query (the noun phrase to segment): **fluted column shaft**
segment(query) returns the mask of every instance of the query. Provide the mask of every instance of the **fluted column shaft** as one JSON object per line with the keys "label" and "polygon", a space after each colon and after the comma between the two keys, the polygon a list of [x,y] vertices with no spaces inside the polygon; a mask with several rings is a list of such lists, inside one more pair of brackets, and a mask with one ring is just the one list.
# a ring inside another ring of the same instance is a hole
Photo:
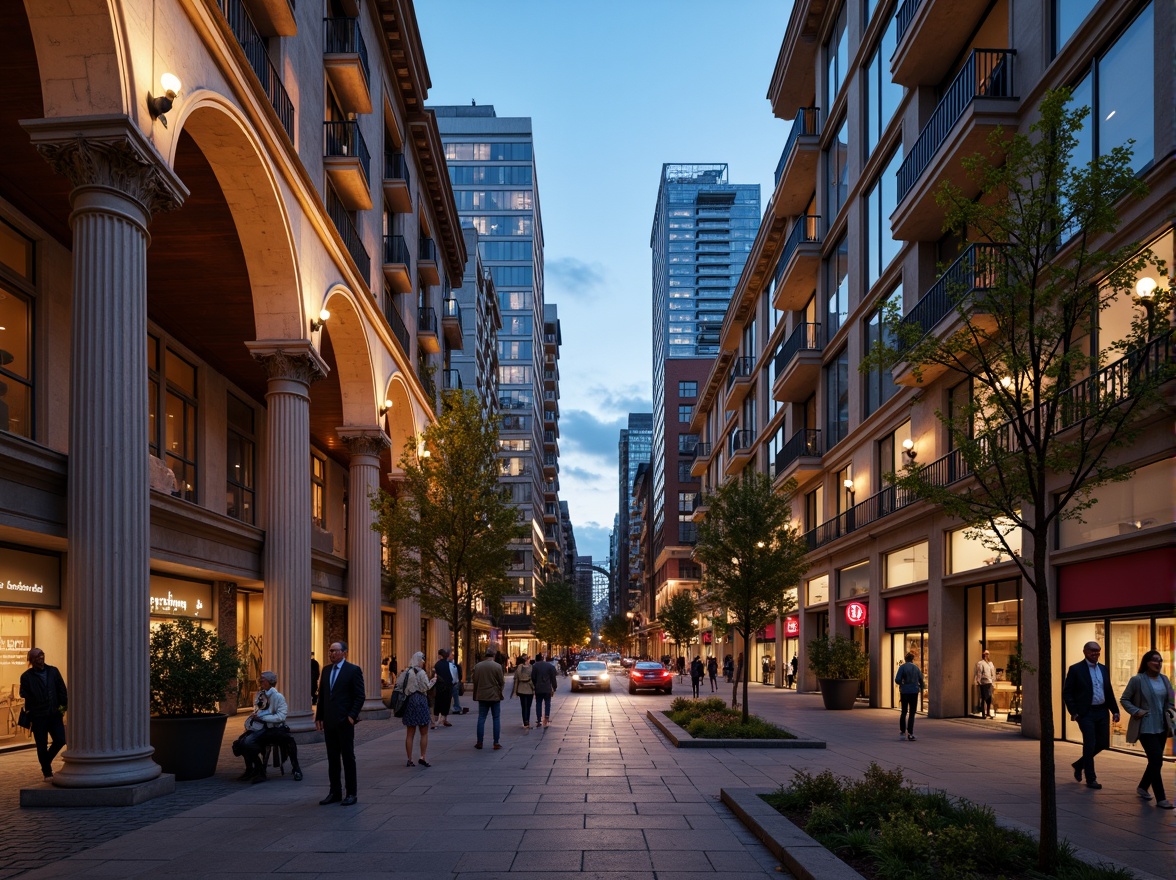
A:
{"label": "fluted column shaft", "polygon": [[398,653],[398,662],[401,669],[407,668],[413,654],[425,650],[421,642],[421,613],[418,601],[412,598],[398,599],[396,603],[395,628],[395,648]]}
{"label": "fluted column shaft", "polygon": [[263,496],[266,537],[264,546],[263,665],[277,674],[280,688],[289,705],[287,723],[294,732],[314,729],[307,670],[311,639],[311,507],[309,417],[309,385],[326,374],[326,366],[307,342],[291,341],[284,343],[249,343],[247,347],[267,372],[266,451]]}
{"label": "fluted column shaft", "polygon": [[162,771],[152,759],[149,728],[149,576],[150,564],[146,329],[146,255],[151,212],[177,207],[188,192],[127,118],[65,121],[39,120],[25,124],[40,154],[73,183],[70,221],[73,234],[73,269],[67,518],[69,547],[66,559],[69,711],[69,743],[55,785],[84,788],[134,784],[154,780]]}
{"label": "fluted column shaft", "polygon": [[348,616],[349,660],[363,668],[366,693],[363,713],[388,713],[382,701],[380,671],[382,658],[380,650],[381,620],[381,545],[379,533],[374,530],[375,514],[370,501],[378,494],[380,454],[389,444],[388,438],[379,427],[368,430],[340,428],[338,432],[350,451],[348,522]]}

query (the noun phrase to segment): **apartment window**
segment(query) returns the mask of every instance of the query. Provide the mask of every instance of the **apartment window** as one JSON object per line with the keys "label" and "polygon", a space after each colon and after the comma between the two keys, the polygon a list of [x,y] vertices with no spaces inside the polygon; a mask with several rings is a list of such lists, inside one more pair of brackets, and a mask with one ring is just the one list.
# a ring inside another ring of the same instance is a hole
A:
{"label": "apartment window", "polygon": [[679,381],[678,386],[678,396],[684,398],[693,398],[697,396],[697,381]]}
{"label": "apartment window", "polygon": [[911,424],[909,418],[892,432],[877,442],[877,471],[876,490],[880,491],[888,485],[884,476],[888,473],[900,473],[905,465],[902,455],[904,450],[903,442],[911,438]]}
{"label": "apartment window", "polygon": [[890,79],[890,60],[897,45],[897,15],[892,15],[885,31],[868,64],[865,74],[865,82],[867,123],[866,156],[870,155],[877,146],[884,131],[902,101],[903,87]]}
{"label": "apartment window", "polygon": [[515,365],[511,366],[499,366],[499,381],[500,385],[531,385],[533,381],[532,367],[528,365]]}
{"label": "apartment window", "polygon": [[828,602],[829,579],[829,574],[824,574],[817,577],[809,579],[806,583],[806,605],[813,605],[824,604]]}
{"label": "apartment window", "polygon": [[742,415],[741,426],[744,430],[753,431],[757,431],[758,427],[756,415],[756,389],[754,384],[748,391],[742,405]]}
{"label": "apartment window", "polygon": [[497,340],[498,354],[501,360],[514,360],[533,361],[532,340]]}
{"label": "apartment window", "polygon": [[831,107],[839,92],[848,71],[848,49],[847,6],[843,3],[840,9],[832,31],[824,47],[826,62],[826,112]]}
{"label": "apartment window", "polygon": [[693,511],[693,503],[697,493],[693,492],[678,492],[678,512],[688,514]]}
{"label": "apartment window", "polygon": [[816,528],[822,523],[823,503],[823,487],[818,487],[804,495],[804,527],[807,532]]}
{"label": "apartment window", "polygon": [[505,457],[500,460],[500,474],[503,476],[525,476],[530,473],[529,458],[515,457]]}
{"label": "apartment window", "polygon": [[678,482],[688,482],[696,480],[691,471],[692,462],[687,460],[680,460],[678,463]]}
{"label": "apartment window", "polygon": [[824,368],[826,395],[826,448],[830,449],[847,436],[849,424],[849,362],[847,349],[843,347],[833,360]]}
{"label": "apartment window", "polygon": [[835,491],[835,495],[837,502],[837,514],[839,515],[845,512],[855,505],[855,495],[851,493],[851,488],[845,485],[847,481],[852,482],[851,471],[849,465],[837,471],[835,478],[836,482]]}
{"label": "apartment window", "polygon": [[686,454],[693,453],[697,445],[698,439],[698,435],[691,433],[682,433],[678,435],[678,450],[679,454]]}
{"label": "apartment window", "polygon": [[843,599],[860,596],[869,595],[870,567],[868,560],[837,570],[838,598]]}
{"label": "apartment window", "polygon": [[[865,348],[868,353],[879,345],[891,346],[894,342],[892,336],[885,323],[885,316],[887,308],[896,306],[901,308],[902,298],[902,289],[900,285],[886,297],[885,303],[867,316],[865,324]],[[867,417],[893,396],[897,390],[890,369],[874,365],[864,376],[866,386],[865,403],[865,413]]]}
{"label": "apartment window", "polygon": [[196,368],[158,338],[149,334],[147,342],[149,394],[149,446],[151,453],[162,460],[176,477],[176,495],[190,501],[196,501],[196,419],[197,413]]}
{"label": "apartment window", "polygon": [[[948,535],[949,562],[948,569],[951,574],[996,564],[1012,559],[1001,544],[996,531],[990,528],[972,528],[966,527],[952,531]],[[998,522],[999,531],[1008,547],[1017,555],[1021,555],[1021,529],[1015,526],[1011,520],[1003,519]]]}
{"label": "apartment window", "polygon": [[1063,548],[1081,546],[1090,542],[1112,537],[1133,534],[1138,531],[1172,523],[1176,518],[1171,501],[1171,487],[1176,476],[1176,460],[1167,459],[1138,468],[1125,481],[1105,484],[1094,490],[1093,497],[1098,502],[1083,513],[1082,520],[1069,519],[1058,522],[1058,547]]}
{"label": "apartment window", "polygon": [[831,225],[846,200],[848,188],[848,129],[847,120],[843,117],[834,140],[825,152],[825,162],[827,175],[826,206],[826,222]]}
{"label": "apartment window", "polygon": [[255,524],[256,509],[255,504],[255,414],[251,406],[230,394],[227,399],[227,488],[226,495],[228,516],[249,524]]}
{"label": "apartment window", "polygon": [[885,582],[884,587],[889,589],[928,580],[928,555],[929,545],[927,540],[892,552],[884,555]]}
{"label": "apartment window", "polygon": [[528,438],[507,438],[503,439],[499,439],[499,450],[505,452],[529,452],[531,449],[531,440]]}
{"label": "apartment window", "polygon": [[[17,285],[0,280],[0,430],[32,439],[33,435],[33,383],[32,379],[33,299],[21,292]],[[18,281],[34,282],[35,274],[33,242],[0,220],[0,265],[5,270],[0,278],[5,278],[11,273]]]}
{"label": "apartment window", "polygon": [[694,407],[690,404],[679,404],[678,409],[678,419],[679,423],[689,423],[692,419]]}
{"label": "apartment window", "polygon": [[511,311],[531,311],[533,308],[533,291],[503,291],[498,294],[499,299],[500,311],[504,312]]}
{"label": "apartment window", "polygon": [[890,224],[890,217],[898,205],[898,183],[897,174],[903,158],[901,144],[891,155],[867,196],[866,225],[867,249],[867,290],[872,287],[897,255],[902,243],[894,238]]}
{"label": "apartment window", "polygon": [[825,264],[825,274],[827,313],[827,324],[826,339],[831,338],[847,319],[849,307],[848,255],[848,240],[844,235],[837,245],[835,250]]}
{"label": "apartment window", "polygon": [[1053,50],[1055,56],[1066,43],[1097,4],[1097,0],[1053,0],[1053,35],[1054,39]]}
{"label": "apartment window", "polygon": [[320,529],[326,530],[326,459],[312,452],[310,459],[311,493],[311,504],[312,522]]}

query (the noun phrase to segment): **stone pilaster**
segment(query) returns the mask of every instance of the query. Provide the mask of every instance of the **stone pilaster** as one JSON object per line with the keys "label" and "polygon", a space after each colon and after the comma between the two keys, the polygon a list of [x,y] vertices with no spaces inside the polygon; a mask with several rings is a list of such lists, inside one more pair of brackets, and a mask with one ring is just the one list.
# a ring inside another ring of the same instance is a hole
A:
{"label": "stone pilaster", "polygon": [[23,124],[40,154],[73,184],[70,221],[73,234],[73,271],[67,510],[69,548],[66,559],[70,708],[68,717],[69,745],[53,783],[66,789],[135,785],[159,778],[149,734],[149,573],[150,565],[148,456],[144,441],[148,434],[146,354],[146,253],[149,242],[148,228],[153,212],[177,208],[189,193],[135,125],[126,117],[30,120]]}
{"label": "stone pilaster", "polygon": [[329,368],[306,340],[247,342],[248,350],[267,372],[266,460],[262,487],[266,536],[264,551],[263,653],[265,666],[276,673],[289,706],[287,722],[294,732],[305,731],[314,727],[307,670],[311,641],[311,508],[309,418],[309,385],[326,375]]}
{"label": "stone pilaster", "polygon": [[370,502],[378,494],[380,455],[390,445],[387,436],[378,426],[366,429],[340,428],[336,430],[350,452],[348,521],[348,572],[347,576],[349,649],[350,660],[363,668],[367,697],[362,711],[366,715],[387,715],[388,711],[382,702],[380,636],[381,614],[381,537],[372,527],[376,519]]}

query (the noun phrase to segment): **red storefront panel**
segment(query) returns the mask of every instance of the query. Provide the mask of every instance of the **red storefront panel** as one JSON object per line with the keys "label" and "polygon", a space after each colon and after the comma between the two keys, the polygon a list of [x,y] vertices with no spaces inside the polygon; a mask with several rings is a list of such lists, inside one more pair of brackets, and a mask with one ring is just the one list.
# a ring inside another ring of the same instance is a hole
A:
{"label": "red storefront panel", "polygon": [[887,629],[903,629],[926,628],[929,620],[928,603],[928,595],[925,591],[924,592],[892,598],[885,600],[886,610],[885,616]]}
{"label": "red storefront panel", "polygon": [[1072,614],[1158,606],[1176,606],[1176,547],[1164,547],[1127,555],[1096,560],[1060,567],[1058,578],[1058,614]]}

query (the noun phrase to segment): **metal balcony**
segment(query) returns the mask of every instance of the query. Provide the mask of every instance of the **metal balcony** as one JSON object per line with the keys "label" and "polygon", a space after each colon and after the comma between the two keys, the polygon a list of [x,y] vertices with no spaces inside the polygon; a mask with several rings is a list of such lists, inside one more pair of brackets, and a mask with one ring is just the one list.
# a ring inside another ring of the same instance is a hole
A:
{"label": "metal balcony", "polygon": [[462,312],[459,302],[453,298],[448,298],[443,301],[442,314],[442,330],[447,344],[451,350],[459,350],[463,348]]}
{"label": "metal balcony", "polygon": [[773,474],[774,480],[782,482],[795,477],[799,482],[803,482],[820,471],[823,451],[821,443],[821,432],[816,429],[802,429],[792,436],[775,455]]}
{"label": "metal balcony", "polygon": [[329,178],[348,210],[370,210],[373,205],[369,186],[370,164],[370,153],[356,121],[325,121],[324,126],[324,166]]}
{"label": "metal balcony", "polygon": [[[294,108],[277,70],[269,58],[263,37],[255,25],[259,21],[249,13],[257,13],[257,6],[285,5],[288,0],[271,0],[265,3],[254,2],[244,6],[240,0],[217,0],[221,12],[241,47],[269,102],[277,114],[282,125],[290,139],[294,140]],[[296,27],[289,34],[285,34],[278,30],[266,35],[292,35],[296,31]]]}
{"label": "metal balcony", "polygon": [[691,455],[690,473],[692,477],[700,477],[705,474],[711,458],[712,446],[710,442],[703,441],[696,444]]}
{"label": "metal balcony", "polygon": [[410,352],[410,335],[403,319],[392,297],[387,297],[384,303],[383,314],[394,336],[399,342],[403,351],[407,356]]}
{"label": "metal balcony", "polygon": [[244,4],[258,31],[263,37],[288,37],[297,35],[297,24],[295,18],[295,0],[244,0]]}
{"label": "metal balcony", "polygon": [[774,307],[781,311],[795,311],[803,309],[815,286],[820,262],[821,238],[821,217],[817,215],[802,215],[796,219],[786,240],[776,267],[775,282]]}
{"label": "metal balcony", "polygon": [[440,283],[437,261],[437,251],[435,243],[432,238],[421,237],[418,242],[418,272],[421,278],[429,285],[436,285]]}
{"label": "metal balcony", "polygon": [[371,284],[371,267],[370,258],[350,218],[345,206],[332,188],[327,189],[327,211],[340,235],[348,252],[355,262],[358,269],[366,284]]}
{"label": "metal balcony", "polygon": [[370,90],[370,68],[367,49],[362,35],[358,18],[344,17],[340,18],[324,18],[324,66],[342,110],[347,113],[366,114],[373,112]]}
{"label": "metal balcony", "polygon": [[383,238],[383,261],[382,266],[384,275],[392,291],[399,294],[410,293],[413,289],[407,243],[402,235],[388,235]]}
{"label": "metal balcony", "polygon": [[443,390],[448,391],[459,391],[463,390],[463,384],[459,370],[453,369],[442,370]]}
{"label": "metal balcony", "polygon": [[895,51],[889,61],[893,81],[905,87],[913,88],[940,84],[967,47],[970,40],[992,5],[988,0],[905,0],[897,10],[897,41]]}
{"label": "metal balcony", "polygon": [[418,344],[423,351],[430,353],[436,353],[440,351],[440,346],[438,336],[438,324],[436,310],[430,307],[419,307],[418,312],[417,335]]}
{"label": "metal balcony", "polygon": [[746,396],[753,383],[755,375],[755,358],[748,356],[743,356],[734,359],[727,378],[727,396],[726,405],[728,409],[738,406]]}
{"label": "metal balcony", "polygon": [[732,432],[729,436],[727,444],[727,460],[724,466],[725,476],[731,476],[741,471],[753,455],[756,432],[750,429],[741,429]]}
{"label": "metal balcony", "polygon": [[772,391],[774,399],[787,402],[802,402],[810,396],[819,378],[824,341],[821,323],[799,323],[775,356],[774,363],[775,382]]}
{"label": "metal balcony", "polygon": [[384,194],[390,208],[396,212],[405,213],[412,213],[411,184],[407,161],[402,153],[386,150],[384,156],[383,185]]}
{"label": "metal balcony", "polygon": [[780,218],[796,215],[803,211],[809,203],[817,173],[817,163],[820,153],[819,141],[820,131],[820,109],[815,107],[803,107],[797,113],[775,171],[775,189],[772,202],[776,216]]}

